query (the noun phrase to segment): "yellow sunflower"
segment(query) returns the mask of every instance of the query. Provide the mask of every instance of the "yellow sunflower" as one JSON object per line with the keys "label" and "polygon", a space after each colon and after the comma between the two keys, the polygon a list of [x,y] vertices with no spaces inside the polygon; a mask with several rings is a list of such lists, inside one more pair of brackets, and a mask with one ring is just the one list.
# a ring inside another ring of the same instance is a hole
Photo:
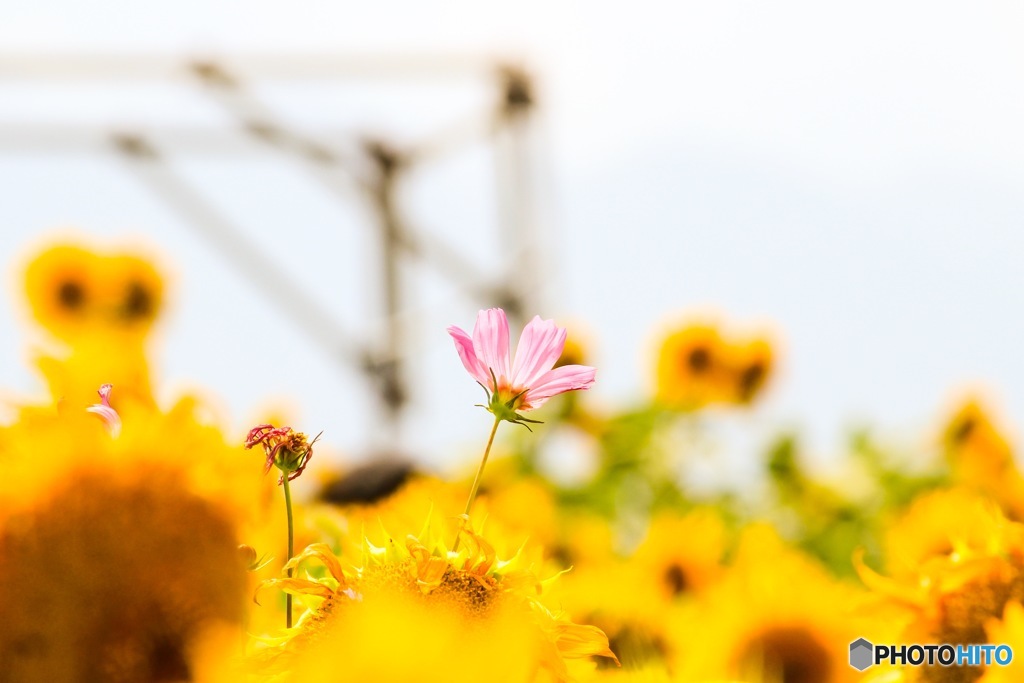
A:
{"label": "yellow sunflower", "polygon": [[1024,521],[1024,479],[1016,465],[1010,442],[997,426],[988,409],[977,399],[972,398],[964,402],[952,415],[942,433],[942,445],[954,478],[960,484],[980,491],[992,497],[1000,503],[1006,512],[1016,519]]}
{"label": "yellow sunflower", "polygon": [[156,408],[146,350],[141,345],[131,344],[120,345],[106,337],[92,337],[80,341],[65,353],[50,355],[39,355],[36,359],[36,365],[46,383],[52,402],[60,406],[78,406],[96,401],[96,387],[109,383],[117,387],[114,399],[118,410],[125,411],[136,405],[152,411]]}
{"label": "yellow sunflower", "polygon": [[1015,683],[1024,677],[1024,606],[1018,601],[1012,601],[1007,603],[1001,619],[992,619],[986,624],[987,642],[997,644],[1005,644],[1010,646],[1014,654],[1013,660],[1006,666],[994,666],[987,668],[983,676],[979,679],[979,683]]}
{"label": "yellow sunflower", "polygon": [[878,637],[878,627],[860,613],[862,593],[834,579],[818,564],[787,546],[768,527],[753,527],[743,534],[734,562],[720,579],[688,607],[673,614],[670,626],[670,644],[675,655],[672,664],[673,674],[683,681],[724,679],[754,683],[834,683],[859,680],[859,673],[848,665],[847,647],[857,637]]}
{"label": "yellow sunflower", "polygon": [[555,543],[558,535],[558,511],[551,485],[539,477],[523,475],[500,486],[489,487],[476,501],[475,514],[481,519],[486,519],[492,536],[502,539],[497,545],[499,552],[510,554],[523,545],[549,547]]}
{"label": "yellow sunflower", "polygon": [[233,630],[238,645],[247,616],[247,598],[256,582],[238,545],[246,542],[266,551],[271,544],[265,535],[276,513],[261,507],[261,467],[240,448],[228,447],[218,429],[200,422],[187,401],[166,414],[138,410],[125,413],[119,437],[113,438],[104,422],[80,408],[65,406],[64,411],[24,410],[16,423],[0,429],[0,542],[0,661],[5,662],[0,681],[93,681],[117,682],[198,680],[193,659],[211,630]]}
{"label": "yellow sunflower", "polygon": [[[708,588],[720,574],[725,531],[721,520],[710,510],[697,510],[683,516],[672,513],[663,513],[652,520],[644,540],[629,559],[612,554],[610,532],[606,522],[602,524],[604,538],[592,535],[586,552],[573,552],[574,568],[554,586],[554,592],[563,605],[573,614],[584,615],[587,621],[598,626],[608,635],[613,649],[626,667],[640,667],[672,657],[666,627],[670,613],[682,602],[690,600]],[[578,520],[574,524],[572,535],[576,535],[581,526]],[[605,547],[604,555],[594,554],[594,549]]]}
{"label": "yellow sunflower", "polygon": [[[905,576],[883,577],[860,564],[859,569],[862,579],[878,595],[903,612],[901,619],[906,625],[898,642],[916,643],[981,644],[989,642],[989,625],[1003,616],[1008,604],[1024,600],[1024,525],[1008,520],[994,504],[985,509],[968,510],[978,527],[950,528],[949,543],[952,551],[934,553],[922,559],[915,572]],[[958,667],[924,666],[904,671],[905,679],[915,681],[974,681],[984,674],[982,667]]]}
{"label": "yellow sunflower", "polygon": [[156,322],[164,304],[164,280],[151,260],[134,254],[111,254],[102,260],[103,277],[100,283],[100,303],[103,307],[106,319],[113,328],[129,333],[141,333],[146,331]]}
{"label": "yellow sunflower", "polygon": [[[663,661],[667,653],[664,629],[664,617],[668,605],[658,603],[656,593],[645,584],[633,567],[616,557],[608,562],[579,563],[553,587],[552,592],[559,604],[570,613],[580,615],[607,634],[611,648],[628,669],[652,662]],[[615,668],[611,662],[599,662],[599,668]]]}
{"label": "yellow sunflower", "polygon": [[887,529],[884,540],[886,566],[891,576],[914,576],[926,562],[937,558],[945,558],[970,548],[983,548],[998,533],[999,515],[993,511],[997,504],[980,494],[965,489],[934,490],[921,495]]}
{"label": "yellow sunflower", "polygon": [[134,254],[106,254],[77,244],[61,243],[41,251],[29,260],[25,272],[25,287],[30,310],[37,323],[66,342],[102,329],[112,333],[145,331],[156,320],[163,304],[164,282],[151,260]]}
{"label": "yellow sunflower", "polygon": [[[424,518],[432,519],[431,528],[435,534],[452,541],[460,529],[466,486],[420,473],[407,472],[403,477],[395,466],[378,463],[357,468],[339,480],[331,480],[312,503],[300,507],[295,511],[297,541],[299,546],[328,540],[345,557],[361,557],[367,543],[382,548],[394,538],[422,532]],[[498,555],[511,556],[520,551],[542,559],[541,539],[554,538],[557,529],[553,499],[547,489],[528,478],[500,488],[478,499],[474,517],[485,520]],[[368,495],[384,491],[384,495],[378,499]],[[324,503],[325,498],[336,502]]]}
{"label": "yellow sunflower", "polygon": [[[439,531],[442,527],[448,538],[453,538],[459,527],[458,518],[464,510],[468,483],[447,481],[419,471],[407,463],[383,460],[356,467],[342,474],[328,474],[308,510],[299,513],[300,522],[310,543],[327,538],[337,542],[343,556],[358,555],[366,541],[380,545],[393,535],[415,534],[422,529],[422,520],[430,515]],[[492,467],[485,474],[474,516],[485,519],[499,554],[512,555],[522,546],[545,547],[556,540],[558,530],[556,505],[550,484],[536,477],[519,475],[512,459],[498,457],[491,462]]]}
{"label": "yellow sunflower", "polygon": [[88,401],[99,384],[111,383],[118,387],[119,400],[153,404],[149,367],[146,355],[147,336],[163,305],[164,293],[163,278],[149,259],[133,254],[106,254],[73,244],[59,244],[42,251],[28,263],[25,273],[26,292],[30,311],[37,322],[64,344],[66,348],[39,355],[37,361],[54,401],[66,401],[74,405]]}
{"label": "yellow sunflower", "polygon": [[444,529],[452,539],[459,528],[455,520],[464,505],[465,487],[407,469],[404,473],[391,466],[378,463],[357,468],[342,477],[333,479],[318,493],[316,502],[298,511],[299,525],[305,529],[304,538],[320,540],[327,537],[337,544],[343,556],[359,556],[368,542],[382,547],[393,534],[417,533],[422,527],[422,520],[429,515],[435,519],[435,525]]}
{"label": "yellow sunflower", "polygon": [[194,493],[180,468],[157,462],[138,452],[139,462],[128,464],[112,453],[104,427],[90,415],[79,419],[66,418],[31,438],[31,448],[22,448],[28,440],[5,438],[0,464],[8,474],[0,487],[0,621],[0,661],[5,662],[0,679],[22,683],[62,681],[188,681],[191,669],[189,653],[205,630],[215,623],[235,624],[236,634],[244,619],[248,576],[238,551],[237,523],[229,509]]}
{"label": "yellow sunflower", "polygon": [[725,528],[720,518],[712,510],[696,510],[684,516],[667,513],[660,514],[651,521],[646,537],[634,554],[631,563],[639,572],[643,584],[654,588],[659,603],[673,600],[686,593],[700,592],[710,585],[721,573],[721,563],[725,542]]}
{"label": "yellow sunflower", "polygon": [[295,569],[308,559],[317,559],[328,569],[325,578],[276,579],[266,583],[303,597],[309,608],[296,625],[253,656],[252,671],[278,681],[332,681],[341,676],[355,680],[398,681],[429,677],[458,681],[494,680],[499,681],[568,681],[570,660],[597,655],[614,658],[604,634],[594,627],[574,624],[563,615],[550,611],[539,599],[547,582],[538,579],[523,553],[507,561],[499,560],[491,545],[476,533],[464,528],[459,552],[450,551],[442,536],[427,529],[419,536],[400,541],[391,538],[382,548],[367,544],[360,567],[347,569],[326,545],[312,545],[288,564]]}
{"label": "yellow sunflower", "polygon": [[730,401],[739,404],[749,404],[759,396],[773,372],[775,362],[773,345],[767,337],[757,337],[729,345],[723,363],[731,380],[732,390]]}
{"label": "yellow sunflower", "polygon": [[729,396],[732,389],[731,375],[720,361],[726,350],[726,344],[717,326],[701,323],[691,323],[670,332],[661,342],[656,361],[656,396],[659,401],[670,405],[691,409],[722,400]]}
{"label": "yellow sunflower", "polygon": [[30,312],[38,323],[57,337],[65,340],[78,334],[82,330],[92,325],[97,317],[97,284],[102,276],[101,257],[93,251],[72,244],[61,244],[42,251],[29,261],[25,274],[26,291]]}
{"label": "yellow sunflower", "polygon": [[585,331],[581,325],[569,324],[567,337],[561,355],[556,363],[555,367],[567,365],[589,365],[591,361],[591,335]]}
{"label": "yellow sunflower", "polygon": [[717,403],[739,405],[749,404],[759,395],[772,374],[775,362],[773,345],[767,337],[727,338],[718,326],[708,323],[691,323],[670,331],[662,341],[657,354],[656,369],[656,398],[664,404],[685,409],[694,409]]}

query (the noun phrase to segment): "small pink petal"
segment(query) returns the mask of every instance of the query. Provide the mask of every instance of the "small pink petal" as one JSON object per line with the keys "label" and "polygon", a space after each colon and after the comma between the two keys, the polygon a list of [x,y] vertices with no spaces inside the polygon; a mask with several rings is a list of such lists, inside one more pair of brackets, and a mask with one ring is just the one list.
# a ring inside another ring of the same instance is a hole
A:
{"label": "small pink petal", "polygon": [[493,391],[491,376],[486,367],[476,354],[473,340],[467,333],[457,326],[450,326],[447,330],[455,342],[456,348],[465,368],[473,378]]}
{"label": "small pink petal", "polygon": [[563,351],[566,338],[566,330],[557,327],[553,320],[543,320],[536,315],[524,328],[517,346],[510,382],[513,387],[520,388],[532,387],[544,374],[551,370]]}
{"label": "small pink petal", "polygon": [[102,403],[92,405],[86,408],[86,412],[97,415],[105,424],[111,436],[116,438],[120,434],[122,426],[122,421],[118,413],[110,406],[109,399],[112,389],[112,384],[103,384],[97,392],[99,395]]}
{"label": "small pink petal", "polygon": [[498,379],[509,378],[509,331],[507,318],[503,310],[498,307],[480,311],[473,332],[473,339],[476,355],[486,368],[492,370]]}
{"label": "small pink petal", "polygon": [[535,409],[554,396],[568,391],[589,389],[595,381],[596,369],[588,366],[574,365],[567,365],[551,370],[540,377],[536,382],[523,396],[523,409]]}

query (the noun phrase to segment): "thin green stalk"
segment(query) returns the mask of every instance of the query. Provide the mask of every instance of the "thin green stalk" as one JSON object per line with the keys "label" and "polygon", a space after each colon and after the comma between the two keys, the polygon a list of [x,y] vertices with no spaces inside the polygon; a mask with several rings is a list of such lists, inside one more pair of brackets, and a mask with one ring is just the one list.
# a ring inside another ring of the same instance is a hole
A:
{"label": "thin green stalk", "polygon": [[[498,427],[501,421],[501,417],[496,417],[485,448],[482,459],[476,474],[465,508],[464,514],[468,516],[471,510],[479,489],[483,474]],[[451,552],[457,552],[460,544],[460,538],[457,533]]]}
{"label": "thin green stalk", "polygon": [[[288,473],[282,473],[283,479],[283,485],[287,515],[288,549],[288,554],[287,561],[290,561],[294,555],[294,528],[290,484],[288,477]],[[286,628],[292,628],[292,595],[286,592]],[[289,568],[287,571],[287,577],[291,578],[293,574],[293,570]]]}

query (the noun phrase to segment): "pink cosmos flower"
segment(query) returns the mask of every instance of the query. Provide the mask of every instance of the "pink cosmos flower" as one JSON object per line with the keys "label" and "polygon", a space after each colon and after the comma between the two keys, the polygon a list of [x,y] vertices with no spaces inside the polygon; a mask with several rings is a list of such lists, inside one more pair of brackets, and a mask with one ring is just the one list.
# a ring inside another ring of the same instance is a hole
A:
{"label": "pink cosmos flower", "polygon": [[100,397],[101,403],[92,405],[86,408],[87,412],[97,415],[105,424],[112,437],[118,437],[122,428],[122,421],[119,415],[111,406],[109,400],[112,389],[112,384],[103,384],[97,392]]}
{"label": "pink cosmos flower", "polygon": [[552,320],[543,320],[537,315],[524,328],[512,360],[510,352],[508,322],[505,312],[497,307],[479,312],[472,336],[455,325],[448,328],[463,364],[472,377],[487,391],[489,404],[487,408],[498,417],[516,422],[524,419],[515,412],[536,409],[553,396],[570,391],[587,389],[594,383],[596,368],[578,365],[567,365],[554,368],[564,348],[567,330],[556,326]]}

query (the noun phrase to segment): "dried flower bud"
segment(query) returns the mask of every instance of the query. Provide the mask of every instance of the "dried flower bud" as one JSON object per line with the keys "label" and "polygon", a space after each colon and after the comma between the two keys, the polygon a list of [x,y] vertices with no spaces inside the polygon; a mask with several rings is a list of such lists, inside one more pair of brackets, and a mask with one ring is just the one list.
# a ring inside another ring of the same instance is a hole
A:
{"label": "dried flower bud", "polygon": [[313,455],[312,446],[319,438],[319,434],[310,441],[304,433],[295,431],[289,427],[277,428],[270,424],[263,424],[255,427],[250,431],[245,442],[245,447],[249,449],[261,444],[266,455],[265,472],[269,472],[272,467],[277,467],[282,473],[278,485],[284,483],[286,476],[289,481],[299,477]]}

